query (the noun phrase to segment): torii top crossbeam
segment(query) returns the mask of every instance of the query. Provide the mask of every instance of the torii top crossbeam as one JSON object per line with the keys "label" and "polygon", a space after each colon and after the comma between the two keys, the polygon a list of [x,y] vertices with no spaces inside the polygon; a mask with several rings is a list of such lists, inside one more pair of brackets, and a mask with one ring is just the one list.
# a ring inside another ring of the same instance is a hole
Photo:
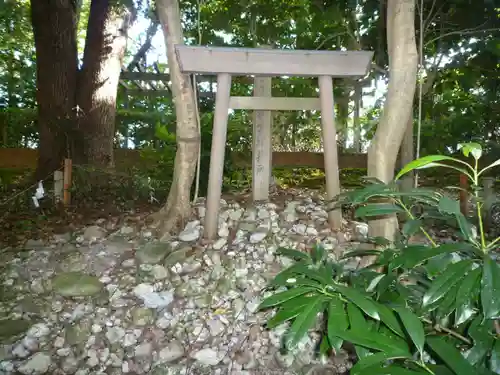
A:
{"label": "torii top crossbeam", "polygon": [[321,51],[299,50],[279,50],[271,49],[215,47],[175,45],[176,52],[181,69],[185,73],[212,74],[227,73],[231,75],[288,76],[301,76],[306,77],[327,75],[333,77],[362,77],[367,74],[374,52],[366,51]]}
{"label": "torii top crossbeam", "polygon": [[[343,77],[347,78],[364,77],[368,72],[373,53],[366,51],[343,52],[336,51],[280,50],[273,49],[233,48],[176,45],[175,49],[181,72],[185,73],[208,74],[217,74],[217,88],[207,199],[207,206],[204,223],[205,227],[205,239],[215,239],[217,232],[227,131],[228,112],[230,108],[250,109],[255,111],[253,139],[253,171],[252,186],[254,201],[267,200],[271,170],[271,110],[280,110],[321,109],[327,197],[331,201],[340,191],[336,136],[332,77]],[[318,77],[320,98],[271,98],[271,80],[270,76],[289,76]],[[231,75],[255,75],[254,97],[230,97]],[[329,222],[332,229],[338,229],[341,225],[341,210],[329,211]]]}

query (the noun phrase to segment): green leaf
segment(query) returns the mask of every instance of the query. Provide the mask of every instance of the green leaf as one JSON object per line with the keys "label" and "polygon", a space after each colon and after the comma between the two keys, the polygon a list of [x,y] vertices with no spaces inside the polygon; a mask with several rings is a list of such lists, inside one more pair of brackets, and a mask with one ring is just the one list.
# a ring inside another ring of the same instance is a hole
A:
{"label": "green leaf", "polygon": [[489,366],[492,371],[497,374],[500,374],[500,338],[497,338],[494,343],[492,348],[491,355],[489,362],[490,366]]}
{"label": "green leaf", "polygon": [[410,354],[408,348],[401,345],[401,342],[396,342],[385,336],[372,331],[357,332],[350,329],[348,330],[336,332],[340,338],[355,345],[391,354],[395,356],[409,356]]}
{"label": "green leaf", "polygon": [[377,274],[370,282],[367,288],[366,289],[367,292],[373,292],[378,284],[386,275],[382,274]]}
{"label": "green leaf", "polygon": [[464,251],[468,251],[472,249],[471,245],[466,243],[451,243],[449,244],[444,244],[437,247],[434,247],[422,245],[415,245],[404,247],[402,254],[396,257],[390,264],[390,269],[394,269],[401,267],[404,269],[410,269],[428,260],[443,254],[449,254]]}
{"label": "green leaf", "polygon": [[355,289],[336,284],[334,288],[339,292],[362,310],[369,316],[376,320],[380,320],[380,318],[376,304],[368,297],[364,295]]}
{"label": "green leaf", "polygon": [[382,252],[381,250],[373,249],[358,249],[346,253],[339,259],[346,259],[354,257],[372,256],[376,256],[380,254]]}
{"label": "green leaf", "polygon": [[302,261],[296,263],[280,272],[279,272],[269,284],[270,287],[283,286],[288,286],[287,280],[292,277],[301,269],[311,263],[303,261]]}
{"label": "green leaf", "polygon": [[424,375],[428,375],[429,373],[422,370],[412,370],[402,367],[397,364],[386,366],[374,366],[365,368],[363,371],[358,373],[358,375]]}
{"label": "green leaf", "polygon": [[422,220],[420,219],[413,219],[405,222],[402,229],[402,234],[406,237],[410,237],[412,236],[419,231],[422,226]]}
{"label": "green leaf", "polygon": [[446,365],[454,371],[456,375],[470,375],[475,373],[474,367],[469,363],[455,347],[451,345],[447,342],[441,337],[435,336],[428,336],[426,341],[428,345]]}
{"label": "green leaf", "polygon": [[443,155],[429,155],[424,157],[417,159],[409,163],[404,167],[400,171],[396,176],[395,179],[396,180],[400,179],[403,175],[413,170],[417,169],[421,169],[429,164],[434,163],[439,161],[448,160],[452,161],[459,162],[459,159],[455,159],[455,158]]}
{"label": "green leaf", "polygon": [[468,330],[468,335],[472,338],[474,343],[473,347],[468,350],[465,354],[466,358],[472,365],[476,365],[481,363],[485,358],[494,344],[494,338],[491,334],[490,329],[490,324],[483,324],[481,316],[473,320]]}
{"label": "green leaf", "polygon": [[[352,367],[350,371],[349,370],[350,375],[360,375],[364,373],[365,370],[367,374],[369,373],[367,370],[375,365],[385,362],[393,358],[393,355],[382,352],[378,352],[380,353],[375,353],[369,356],[362,358]],[[410,356],[405,358],[411,358]]]}
{"label": "green leaf", "polygon": [[439,276],[434,280],[431,286],[424,295],[422,302],[424,307],[434,303],[440,299],[455,285],[463,278],[466,272],[473,262],[469,260],[463,260],[456,263],[449,265],[445,271]]}
{"label": "green leaf", "polygon": [[349,325],[347,313],[344,307],[345,303],[338,298],[339,297],[335,297],[330,300],[328,307],[327,330],[328,338],[332,347],[338,352],[342,346],[343,340],[336,335],[338,331],[345,331]]}
{"label": "green leaf", "polygon": [[281,247],[276,250],[275,254],[278,255],[284,256],[288,258],[299,260],[307,261],[311,262],[311,257],[307,253],[300,251],[283,247]]}
{"label": "green leaf", "polygon": [[[351,330],[358,333],[362,333],[370,331],[370,327],[363,314],[361,310],[355,305],[351,303],[347,303],[347,312],[349,319],[350,326]],[[356,354],[360,358],[366,357],[370,353],[366,348],[355,345]]]}
{"label": "green leaf", "polygon": [[272,295],[265,299],[259,306],[259,310],[268,308],[279,305],[287,301],[299,296],[309,293],[317,291],[317,289],[310,287],[297,287],[292,289]]}
{"label": "green leaf", "polygon": [[443,365],[439,365],[427,364],[427,367],[436,375],[455,375],[453,371],[452,371],[447,367]]}
{"label": "green leaf", "polygon": [[442,196],[439,202],[438,207],[439,211],[442,213],[454,215],[460,213],[460,206],[459,201],[451,198],[445,195],[446,196]]}
{"label": "green leaf", "polygon": [[387,203],[375,203],[373,204],[368,204],[364,206],[357,208],[355,212],[355,217],[368,217],[381,216],[388,215],[396,213],[403,213],[406,211],[399,206],[395,204]]}
{"label": "green leaf", "polygon": [[316,295],[310,296],[302,295],[294,298],[282,303],[279,311],[272,317],[268,320],[266,324],[267,328],[271,329],[276,327],[285,322],[294,318],[307,306],[314,302],[318,296]]}
{"label": "green leaf", "polygon": [[481,301],[485,320],[486,319],[494,319],[500,317],[500,266],[489,256],[485,256],[484,260],[482,280],[481,291]]}
{"label": "green leaf", "polygon": [[474,296],[477,296],[479,293],[480,277],[482,272],[481,268],[476,268],[468,273],[460,285],[457,295],[455,303],[456,312],[455,317],[455,325],[457,326],[465,322],[473,315],[474,311],[473,309],[474,305]]}
{"label": "green leaf", "polygon": [[425,335],[424,328],[420,320],[412,311],[407,308],[399,307],[394,308],[400,317],[406,330],[420,354],[422,356],[424,348],[425,340]]}
{"label": "green leaf", "polygon": [[456,213],[455,216],[459,225],[460,229],[461,232],[465,240],[469,241],[474,242],[476,235],[475,235],[473,230],[472,225],[462,213]]}
{"label": "green leaf", "polygon": [[325,300],[325,296],[319,296],[316,300],[302,310],[302,312],[296,317],[287,333],[286,338],[286,348],[289,350],[293,349],[298,343],[307,333],[310,328],[315,324],[317,317],[318,313],[324,309]]}
{"label": "green leaf", "polygon": [[389,329],[402,338],[406,337],[401,325],[393,311],[385,305],[380,303],[376,303],[381,320]]}
{"label": "green leaf", "polygon": [[485,171],[489,169],[497,166],[500,165],[500,159],[497,160],[488,166],[482,169],[478,174],[479,176],[485,172]]}
{"label": "green leaf", "polygon": [[482,154],[482,148],[480,144],[473,142],[469,143],[458,144],[458,149],[460,150],[461,149],[463,154],[467,157],[468,157],[470,153],[476,160],[479,160]]}

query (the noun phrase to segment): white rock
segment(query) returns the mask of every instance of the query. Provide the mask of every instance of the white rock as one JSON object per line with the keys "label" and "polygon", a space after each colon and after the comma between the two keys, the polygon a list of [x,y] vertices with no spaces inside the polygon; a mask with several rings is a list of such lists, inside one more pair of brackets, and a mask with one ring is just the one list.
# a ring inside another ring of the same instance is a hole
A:
{"label": "white rock", "polygon": [[207,348],[191,353],[191,358],[195,359],[195,360],[204,365],[209,365],[214,366],[218,364],[222,359],[222,357],[216,350],[209,348]]}
{"label": "white rock", "polygon": [[85,229],[85,230],[83,234],[83,239],[89,241],[95,241],[99,239],[104,238],[106,235],[106,231],[102,228],[98,226],[90,226]]}
{"label": "white rock", "polygon": [[227,223],[226,222],[222,222],[218,230],[218,235],[221,237],[228,237],[229,233],[229,228]]}
{"label": "white rock", "polygon": [[166,268],[160,265],[154,265],[151,271],[155,280],[162,280],[168,277],[168,272]]}
{"label": "white rock", "polygon": [[178,236],[179,240],[186,242],[189,242],[197,240],[200,236],[201,233],[199,228],[200,222],[199,220],[194,220],[196,221],[189,222],[186,226],[184,230]]}
{"label": "white rock", "polygon": [[174,361],[183,357],[184,355],[184,350],[183,348],[178,341],[173,341],[169,343],[168,343],[166,347],[160,350],[158,354],[160,363],[166,363]]}
{"label": "white rock", "polygon": [[54,346],[56,348],[62,348],[64,345],[65,341],[64,337],[58,336],[54,341],[53,347]]}
{"label": "white rock", "polygon": [[119,327],[111,327],[109,328],[108,328],[106,333],[105,335],[109,342],[112,344],[116,343],[120,341],[124,338],[125,334],[125,330],[123,328]]}
{"label": "white rock", "polygon": [[153,285],[143,283],[136,286],[133,291],[134,295],[143,300],[144,305],[149,308],[162,308],[166,307],[172,303],[174,299],[174,291],[163,291],[159,293],[155,292]]}
{"label": "white rock", "polygon": [[210,334],[213,336],[217,336],[221,334],[225,331],[226,328],[222,322],[218,319],[212,319],[207,322],[208,328],[209,326]]}
{"label": "white rock", "polygon": [[46,324],[42,323],[38,323],[36,324],[35,324],[28,330],[27,335],[32,337],[39,338],[46,336],[50,333],[50,329]]}
{"label": "white rock", "polygon": [[26,375],[30,375],[45,374],[49,369],[51,364],[51,360],[50,356],[44,353],[36,353],[27,361],[21,365],[18,369],[19,372]]}
{"label": "white rock", "polygon": [[29,356],[30,354],[30,352],[21,344],[19,344],[15,346],[16,347],[12,350],[12,354],[16,357],[21,358],[25,358]]}
{"label": "white rock", "polygon": [[139,345],[135,348],[134,355],[137,357],[145,357],[151,355],[151,354],[153,350],[152,344],[148,342],[146,342]]}
{"label": "white rock", "polygon": [[267,236],[267,232],[264,232],[260,231],[258,232],[252,233],[249,240],[252,244],[258,243],[264,240]]}
{"label": "white rock", "polygon": [[124,338],[122,343],[123,347],[127,347],[135,345],[137,343],[137,339],[135,335],[132,333],[127,333],[124,337]]}

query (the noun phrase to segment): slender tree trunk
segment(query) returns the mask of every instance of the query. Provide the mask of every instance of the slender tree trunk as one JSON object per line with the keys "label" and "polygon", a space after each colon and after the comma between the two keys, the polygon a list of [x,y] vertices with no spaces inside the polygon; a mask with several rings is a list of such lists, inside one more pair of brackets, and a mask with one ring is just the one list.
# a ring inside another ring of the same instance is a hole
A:
{"label": "slender tree trunk", "polygon": [[70,142],[74,128],[74,115],[76,108],[75,92],[76,94],[77,51],[75,21],[76,12],[73,1],[67,0],[46,0],[44,1],[31,1],[31,14],[37,61],[37,90],[39,141],[39,158],[35,178],[39,180],[47,177],[55,170],[61,167],[63,158],[69,154]]}
{"label": "slender tree trunk", "polygon": [[[387,0],[387,38],[388,44],[390,77],[387,98],[382,117],[368,152],[368,175],[386,182],[393,180],[397,155],[411,114],[416,85],[417,63],[418,57],[415,39],[415,5],[414,0]],[[393,241],[397,228],[397,217],[393,215],[388,217],[370,221],[370,235],[384,237]]]}
{"label": "slender tree trunk", "polygon": [[181,73],[174,47],[175,45],[184,43],[178,0],[157,0],[157,9],[160,22],[163,30],[172,85],[172,90],[177,120],[176,132],[177,144],[177,149],[174,168],[173,181],[166,204],[156,216],[160,230],[164,233],[169,233],[180,225],[183,226],[191,213],[190,193],[196,170],[200,140],[198,136],[196,107],[192,82],[189,76]]}
{"label": "slender tree trunk", "polygon": [[88,164],[100,167],[111,167],[113,163],[113,156],[115,129],[116,99],[122,63],[127,44],[127,34],[133,18],[131,9],[116,4],[110,0],[92,0],[84,52],[83,64],[78,79],[78,103],[81,110],[81,117],[79,117],[79,128],[84,138],[84,155],[78,155]]}
{"label": "slender tree trunk", "polygon": [[362,98],[362,85],[360,82],[356,82],[355,86],[354,95],[354,105],[353,128],[353,148],[354,152],[359,153],[361,152],[361,132],[360,113]]}

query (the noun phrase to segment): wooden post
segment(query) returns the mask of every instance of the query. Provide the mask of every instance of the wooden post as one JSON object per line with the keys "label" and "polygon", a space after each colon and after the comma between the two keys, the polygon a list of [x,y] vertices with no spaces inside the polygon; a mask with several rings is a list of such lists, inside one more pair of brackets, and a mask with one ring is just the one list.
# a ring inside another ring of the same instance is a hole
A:
{"label": "wooden post", "polygon": [[72,178],[72,160],[70,159],[65,159],[64,162],[64,185],[63,202],[64,206],[69,206],[71,199],[71,191],[70,193]]}
{"label": "wooden post", "polygon": [[462,214],[467,217],[469,212],[468,203],[469,194],[468,193],[468,179],[466,175],[462,174],[460,174],[460,188],[461,188],[459,196],[460,196],[460,209]]}
{"label": "wooden post", "polygon": [[[271,150],[272,112],[268,110],[254,110],[252,158],[252,187],[253,201],[266,201],[269,197],[269,192],[271,172],[272,154]],[[255,77],[254,82],[254,96],[261,97],[271,97],[271,77]]]}
{"label": "wooden post", "polygon": [[[324,153],[324,160],[326,183],[327,199],[331,200],[340,193],[340,187],[338,163],[338,156],[335,121],[334,104],[332,76],[320,76],[318,80],[319,82],[321,110],[321,117],[323,141]],[[329,224],[332,229],[340,229],[342,224],[342,214],[340,209],[329,211]]]}
{"label": "wooden post", "polygon": [[62,171],[58,170],[57,169],[54,173],[54,200],[56,204],[63,202],[64,196],[64,175]]}
{"label": "wooden post", "polygon": [[204,237],[212,241],[216,237],[218,225],[218,217],[223,178],[223,172],[226,142],[231,82],[231,75],[226,73],[220,73],[217,77],[217,87],[212,141],[210,165],[206,207],[207,206],[204,224]]}

